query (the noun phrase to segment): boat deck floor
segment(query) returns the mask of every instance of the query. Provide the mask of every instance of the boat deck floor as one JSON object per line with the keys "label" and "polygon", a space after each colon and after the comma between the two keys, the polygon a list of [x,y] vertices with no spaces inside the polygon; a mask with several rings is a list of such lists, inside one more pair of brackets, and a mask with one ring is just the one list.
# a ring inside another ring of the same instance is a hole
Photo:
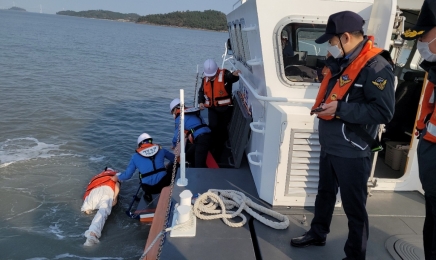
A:
{"label": "boat deck floor", "polygon": [[[314,246],[303,248],[296,248],[289,246],[290,239],[301,235],[310,228],[310,223],[313,217],[314,208],[288,207],[274,207],[273,209],[289,217],[291,225],[285,230],[276,230],[266,226],[256,220],[252,219],[244,227],[238,228],[229,227],[220,220],[203,220],[197,219],[196,237],[171,237],[167,234],[160,259],[253,259],[257,260],[282,259],[341,259],[345,257],[343,249],[348,233],[347,219],[342,208],[335,209],[326,245],[322,247]],[[399,192],[373,191],[367,202],[367,208],[369,216],[370,232],[367,247],[367,259],[424,259],[422,241],[422,230],[425,212],[423,196],[417,192]],[[175,184],[172,198],[174,202],[180,202],[179,195],[184,189],[189,189],[194,194],[203,193],[210,189],[228,189],[242,191],[255,202],[267,207],[271,207],[258,198],[257,192],[248,165],[238,169],[187,169],[188,187],[177,187]]]}

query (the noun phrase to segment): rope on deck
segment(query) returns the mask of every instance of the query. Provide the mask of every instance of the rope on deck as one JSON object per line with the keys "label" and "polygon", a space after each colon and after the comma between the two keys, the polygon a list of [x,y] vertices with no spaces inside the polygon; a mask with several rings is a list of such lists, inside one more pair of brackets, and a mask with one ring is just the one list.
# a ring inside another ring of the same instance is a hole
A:
{"label": "rope on deck", "polygon": [[[246,216],[241,212],[244,210],[249,214],[262,223],[274,229],[286,229],[289,225],[289,218],[277,212],[266,208],[258,204],[254,203],[251,199],[246,197],[244,193],[233,190],[222,190],[210,189],[209,191],[199,196],[195,202],[193,207],[194,213],[199,219],[208,220],[217,219],[221,218],[229,227],[242,227],[247,221]],[[252,208],[260,212],[270,216],[278,220],[278,222],[270,220],[262,216],[258,213],[252,210]],[[239,222],[232,222],[228,219],[239,217],[243,220]],[[237,207],[237,211],[231,211],[229,210]]]}

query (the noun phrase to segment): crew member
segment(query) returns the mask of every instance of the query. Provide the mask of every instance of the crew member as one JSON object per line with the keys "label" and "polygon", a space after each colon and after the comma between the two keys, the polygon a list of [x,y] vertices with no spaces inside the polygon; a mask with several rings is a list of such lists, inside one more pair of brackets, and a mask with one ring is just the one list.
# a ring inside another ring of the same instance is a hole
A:
{"label": "crew member", "polygon": [[305,247],[311,245],[322,246],[326,243],[339,186],[342,200],[342,204],[348,220],[349,233],[344,249],[347,259],[365,259],[368,234],[368,217],[366,209],[367,191],[367,183],[371,168],[371,149],[378,149],[373,144],[378,131],[379,124],[386,124],[392,119],[394,110],[394,78],[392,62],[388,53],[381,49],[374,47],[371,37],[364,36],[363,31],[364,19],[355,13],[348,10],[330,15],[325,33],[314,42],[319,44],[329,41],[330,45],[328,49],[330,56],[326,61],[326,74],[322,82],[311,114],[317,114],[319,119],[319,138],[321,146],[318,191],[315,203],[315,213],[310,230],[300,237],[291,239],[291,245],[297,247]]}
{"label": "crew member", "polygon": [[[139,176],[142,189],[144,192],[144,198],[148,201],[152,201],[152,194],[158,194],[161,192],[162,188],[171,184],[174,159],[175,159],[175,155],[157,144],[153,144],[153,139],[149,134],[144,133],[138,136],[136,153],[132,155],[131,159],[127,168],[124,172],[117,174],[111,178],[115,181],[124,181],[130,179],[136,170],[137,168],[139,171]],[[165,159],[169,159],[169,163],[165,166]]]}
{"label": "crew member", "polygon": [[419,118],[417,122],[417,134],[420,139],[417,149],[419,175],[425,195],[426,215],[423,230],[424,252],[426,260],[436,260],[436,159],[436,116],[435,95],[436,73],[436,1],[424,1],[419,17],[415,26],[405,32],[402,37],[407,40],[411,40],[418,39],[417,48],[421,56],[424,60],[420,65],[428,74]]}
{"label": "crew member", "polygon": [[[211,130],[207,125],[203,123],[198,111],[193,110],[192,113],[185,109],[184,122],[184,130],[187,135],[190,145],[186,147],[187,154],[194,156],[189,156],[188,160],[192,165],[192,167],[201,168],[207,168],[206,161],[208,152],[209,152],[211,140]],[[176,147],[178,139],[179,134],[180,114],[180,100],[177,98],[170,103],[170,110],[175,120],[175,127],[173,139],[172,138],[173,149]]]}
{"label": "crew member", "polygon": [[81,209],[81,211],[87,214],[91,214],[93,210],[99,209],[98,210],[91,223],[88,229],[85,233],[86,241],[83,245],[87,246],[91,246],[94,244],[99,243],[99,239],[107,217],[110,215],[112,207],[116,205],[120,185],[118,181],[114,181],[110,178],[117,173],[113,170],[108,168],[92,178],[88,185],[83,198],[84,200]]}
{"label": "crew member", "polygon": [[213,59],[209,59],[204,62],[204,77],[198,93],[198,100],[200,109],[208,108],[208,124],[212,132],[212,154],[214,155],[215,159],[219,161],[225,144],[228,139],[228,127],[233,113],[232,96],[232,84],[238,81],[240,71],[238,70],[231,72],[225,69],[219,69],[216,63]]}

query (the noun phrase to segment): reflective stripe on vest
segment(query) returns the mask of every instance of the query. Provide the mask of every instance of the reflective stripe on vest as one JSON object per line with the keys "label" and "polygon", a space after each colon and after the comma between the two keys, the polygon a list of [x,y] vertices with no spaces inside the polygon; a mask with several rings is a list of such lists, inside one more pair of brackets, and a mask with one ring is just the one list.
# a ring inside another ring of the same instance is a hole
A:
{"label": "reflective stripe on vest", "polygon": [[105,186],[109,186],[115,192],[115,188],[116,182],[112,181],[111,178],[113,176],[117,173],[116,172],[111,170],[106,170],[97,175],[92,178],[88,185],[84,195],[82,199],[85,199],[93,189],[104,185]]}
{"label": "reflective stripe on vest", "polygon": [[220,68],[217,73],[218,75],[213,82],[213,88],[211,81],[205,77],[203,83],[203,87],[204,95],[207,97],[204,104],[205,107],[220,106],[225,106],[230,105],[232,101],[230,96],[227,92],[225,88],[224,76],[225,70]]}
{"label": "reflective stripe on vest", "polygon": [[[417,123],[417,128],[421,130],[426,126],[427,127],[427,131],[423,138],[428,141],[436,143],[436,115],[435,96],[434,98],[435,92],[435,84],[428,82],[426,86],[424,95],[422,103],[421,113],[419,119]],[[428,115],[432,115],[431,116],[428,122],[424,122]]]}
{"label": "reflective stripe on vest", "polygon": [[418,130],[423,130],[426,126],[426,121],[427,116],[433,113],[434,114],[435,105],[434,100],[434,90],[435,86],[432,82],[428,82],[426,86],[425,85],[424,96],[422,102],[421,110],[419,118],[417,122],[417,126],[416,126]]}
{"label": "reflective stripe on vest", "polygon": [[[323,103],[327,104],[333,101],[338,101],[343,99],[350,89],[361,70],[365,67],[369,60],[370,60],[383,51],[381,48],[373,47],[373,43],[370,38],[365,44],[362,49],[360,53],[356,58],[344,71],[341,75],[333,88],[330,93],[327,93],[328,85],[332,75],[329,69],[327,69],[326,75],[323,80],[316,98],[316,101],[312,109],[316,109]],[[325,120],[329,120],[333,119],[333,115],[325,116],[318,116],[318,117]]]}

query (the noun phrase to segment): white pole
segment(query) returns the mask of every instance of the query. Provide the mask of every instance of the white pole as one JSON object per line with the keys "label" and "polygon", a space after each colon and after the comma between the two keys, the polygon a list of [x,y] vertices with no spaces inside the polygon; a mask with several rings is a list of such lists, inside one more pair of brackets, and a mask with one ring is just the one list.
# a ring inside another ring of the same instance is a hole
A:
{"label": "white pole", "polygon": [[177,185],[180,186],[187,186],[188,182],[188,181],[185,176],[185,145],[184,124],[184,90],[180,88],[180,141],[180,173],[181,173],[180,177],[177,181]]}

